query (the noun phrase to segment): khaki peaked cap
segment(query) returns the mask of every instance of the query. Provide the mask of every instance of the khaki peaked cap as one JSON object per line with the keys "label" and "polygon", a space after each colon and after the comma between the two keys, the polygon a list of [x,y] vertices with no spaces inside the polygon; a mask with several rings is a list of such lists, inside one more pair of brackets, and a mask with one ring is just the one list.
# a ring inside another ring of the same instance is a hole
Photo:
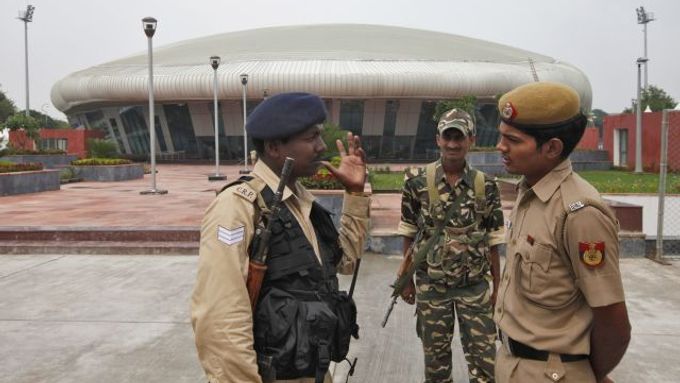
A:
{"label": "khaki peaked cap", "polygon": [[502,121],[511,126],[528,129],[540,129],[560,126],[583,118],[580,108],[580,97],[571,87],[561,84],[550,82],[535,82],[520,86],[502,96],[499,101],[498,108]]}

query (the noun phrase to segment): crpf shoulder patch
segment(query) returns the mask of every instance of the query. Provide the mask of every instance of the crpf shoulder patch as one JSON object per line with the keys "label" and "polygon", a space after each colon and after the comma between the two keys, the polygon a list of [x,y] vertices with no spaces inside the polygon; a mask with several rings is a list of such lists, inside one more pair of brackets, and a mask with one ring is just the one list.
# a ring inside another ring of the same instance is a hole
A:
{"label": "crpf shoulder patch", "polygon": [[252,203],[257,199],[257,193],[251,186],[246,183],[241,183],[232,188],[232,192],[237,195],[247,200]]}
{"label": "crpf shoulder patch", "polygon": [[579,242],[579,257],[582,262],[587,266],[591,268],[599,267],[604,264],[605,254],[605,242]]}

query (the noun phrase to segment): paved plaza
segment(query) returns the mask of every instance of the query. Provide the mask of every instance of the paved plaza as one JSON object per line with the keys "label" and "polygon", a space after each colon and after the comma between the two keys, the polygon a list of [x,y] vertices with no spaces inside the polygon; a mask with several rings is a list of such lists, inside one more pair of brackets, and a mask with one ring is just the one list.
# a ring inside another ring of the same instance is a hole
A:
{"label": "paved plaza", "polygon": [[[133,382],[205,382],[196,356],[189,316],[189,300],[194,281],[197,256],[44,255],[1,255],[0,263],[0,383]],[[680,297],[676,292],[680,282],[679,265],[663,266],[645,259],[626,258],[621,263],[633,330],[631,345],[622,363],[612,375],[618,383],[658,382],[677,382],[680,370],[677,360],[680,347]],[[398,265],[399,258],[368,253],[364,257],[356,290],[362,339],[353,342],[350,356],[360,358],[355,373],[349,382],[419,382],[422,372],[421,349],[414,330],[413,307],[400,302],[396,307],[386,328],[380,328],[389,293],[388,286]],[[456,382],[467,382],[460,345],[454,345],[454,377]],[[335,382],[344,382],[345,364],[336,368]],[[343,285],[347,285],[350,278],[343,278]]]}
{"label": "paved plaza", "polygon": [[[47,246],[47,254],[0,255],[0,383],[75,382],[205,382],[197,359],[189,317],[189,300],[195,276],[197,256],[107,255],[74,255],[50,254]],[[209,182],[207,177],[215,168],[208,165],[162,165],[158,167],[158,187],[170,190],[167,195],[143,196],[138,193],[150,186],[150,177],[133,181],[104,183],[86,182],[62,185],[62,190],[0,198],[0,228],[74,228],[93,229],[198,228],[205,208],[225,182]],[[663,266],[643,258],[626,258],[621,261],[628,306],[633,326],[632,342],[623,362],[612,375],[619,382],[677,382],[680,366],[677,362],[680,344],[680,296],[676,293],[680,282],[680,265]],[[414,308],[399,301],[385,330],[379,327],[389,300],[389,287],[401,257],[367,253],[362,264],[355,298],[358,304],[361,339],[353,342],[350,357],[359,359],[352,382],[420,382],[423,368],[421,346],[415,334]],[[375,194],[372,200],[372,235],[384,235],[394,231],[398,222],[400,201],[399,194]],[[467,382],[463,356],[459,343],[454,343],[455,382]],[[236,179],[242,166],[222,166],[230,181]],[[336,366],[335,381],[344,383],[347,365]],[[341,281],[348,286],[349,277]]]}

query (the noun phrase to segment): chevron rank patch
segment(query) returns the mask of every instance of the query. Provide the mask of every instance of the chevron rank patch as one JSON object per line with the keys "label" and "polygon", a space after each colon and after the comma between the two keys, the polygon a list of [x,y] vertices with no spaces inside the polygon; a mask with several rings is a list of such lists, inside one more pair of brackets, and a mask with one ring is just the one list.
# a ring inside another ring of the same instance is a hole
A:
{"label": "chevron rank patch", "polygon": [[605,250],[605,242],[579,242],[579,257],[582,262],[587,266],[593,268],[599,267],[604,264]]}
{"label": "chevron rank patch", "polygon": [[244,234],[245,230],[244,226],[239,227],[234,229],[228,229],[218,225],[217,236],[218,240],[228,245],[231,245],[239,243],[244,240]]}

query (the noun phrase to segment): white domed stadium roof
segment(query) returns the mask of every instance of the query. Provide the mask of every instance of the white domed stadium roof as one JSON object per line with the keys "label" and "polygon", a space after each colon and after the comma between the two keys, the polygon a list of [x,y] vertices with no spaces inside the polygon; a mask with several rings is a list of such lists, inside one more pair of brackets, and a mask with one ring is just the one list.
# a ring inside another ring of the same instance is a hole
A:
{"label": "white domed stadium roof", "polygon": [[[578,69],[571,65],[540,54],[472,38],[436,32],[389,26],[333,24],[274,27],[227,33],[179,42],[154,49],[154,94],[157,102],[174,102],[192,100],[212,100],[213,70],[209,64],[209,56],[220,56],[222,62],[218,69],[218,98],[223,99],[240,99],[242,90],[239,74],[249,74],[248,94],[260,97],[265,89],[271,94],[287,91],[306,91],[330,98],[414,98],[447,99],[470,95],[482,98],[494,96],[536,79],[560,82],[571,86],[580,94],[583,108],[589,110],[591,103],[591,89],[587,77]],[[57,82],[52,89],[52,101],[57,108],[66,113],[109,105],[142,103],[148,99],[148,75],[147,52],[138,54],[76,72]]]}

